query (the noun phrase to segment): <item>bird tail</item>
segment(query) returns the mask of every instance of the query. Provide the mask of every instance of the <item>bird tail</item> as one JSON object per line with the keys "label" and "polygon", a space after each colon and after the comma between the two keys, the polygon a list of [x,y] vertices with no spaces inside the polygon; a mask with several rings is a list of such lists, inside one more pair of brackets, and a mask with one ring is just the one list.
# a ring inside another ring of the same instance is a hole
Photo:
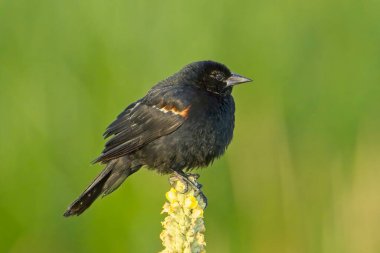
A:
{"label": "bird tail", "polygon": [[78,216],[91,206],[91,205],[100,195],[104,196],[111,193],[119,187],[125,180],[129,176],[140,169],[141,165],[131,167],[131,163],[127,159],[122,157],[114,160],[110,161],[103,170],[86,189],[68,208],[64,214],[65,217],[76,215]]}

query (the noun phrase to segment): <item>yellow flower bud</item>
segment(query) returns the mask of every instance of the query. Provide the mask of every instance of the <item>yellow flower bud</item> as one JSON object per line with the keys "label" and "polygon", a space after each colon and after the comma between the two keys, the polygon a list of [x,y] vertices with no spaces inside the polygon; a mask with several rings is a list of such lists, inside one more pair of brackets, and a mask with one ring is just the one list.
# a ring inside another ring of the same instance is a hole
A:
{"label": "yellow flower bud", "polygon": [[177,197],[176,194],[177,196],[177,191],[173,188],[171,188],[169,192],[166,193],[166,197],[168,201],[172,203],[175,202],[175,201]]}
{"label": "yellow flower bud", "polygon": [[198,203],[197,199],[192,195],[188,196],[185,200],[185,207],[192,209],[195,209],[193,208],[197,207]]}

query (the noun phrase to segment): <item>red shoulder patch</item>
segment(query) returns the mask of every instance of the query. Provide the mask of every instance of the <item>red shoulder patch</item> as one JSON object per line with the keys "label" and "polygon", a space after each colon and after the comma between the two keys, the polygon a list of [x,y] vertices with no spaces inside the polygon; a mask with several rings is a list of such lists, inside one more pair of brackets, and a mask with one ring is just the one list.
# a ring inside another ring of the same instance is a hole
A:
{"label": "red shoulder patch", "polygon": [[191,106],[189,106],[182,110],[180,110],[174,106],[170,105],[167,105],[159,109],[160,111],[165,112],[165,113],[170,112],[176,115],[178,115],[184,118],[187,118],[188,116],[189,111]]}

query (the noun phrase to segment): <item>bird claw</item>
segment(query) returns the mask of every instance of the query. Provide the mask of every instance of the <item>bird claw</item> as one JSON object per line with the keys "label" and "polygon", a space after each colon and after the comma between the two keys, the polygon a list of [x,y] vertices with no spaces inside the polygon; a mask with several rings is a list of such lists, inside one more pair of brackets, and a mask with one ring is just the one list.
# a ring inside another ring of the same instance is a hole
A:
{"label": "bird claw", "polygon": [[193,174],[189,173],[188,175],[187,173],[187,177],[193,182],[195,187],[199,190],[203,187],[203,185],[196,181],[200,178],[200,175],[198,174]]}
{"label": "bird claw", "polygon": [[195,193],[194,195],[196,196],[200,196],[206,207],[208,202],[206,197],[204,193],[203,193],[201,189],[204,186],[196,181],[200,176],[198,175],[200,174],[187,174],[182,171],[174,171],[174,175],[173,175],[169,178],[169,182],[171,186],[175,188],[177,179],[178,180],[180,180],[184,186],[184,188],[182,191],[178,191],[183,194],[189,191],[191,186]]}
{"label": "bird claw", "polygon": [[[169,184],[178,191],[182,194],[183,194],[189,191],[189,183],[182,178],[183,177],[178,177],[177,175],[173,175],[169,177]],[[184,186],[184,189],[182,190],[178,190],[177,183],[177,182],[179,179]]]}
{"label": "bird claw", "polygon": [[200,178],[200,175],[195,173],[190,173],[186,174],[188,177],[192,177],[196,180]]}
{"label": "bird claw", "polygon": [[201,190],[197,190],[199,191],[197,192],[200,197],[202,200],[204,204],[204,208],[206,208],[208,206],[208,202],[207,198]]}

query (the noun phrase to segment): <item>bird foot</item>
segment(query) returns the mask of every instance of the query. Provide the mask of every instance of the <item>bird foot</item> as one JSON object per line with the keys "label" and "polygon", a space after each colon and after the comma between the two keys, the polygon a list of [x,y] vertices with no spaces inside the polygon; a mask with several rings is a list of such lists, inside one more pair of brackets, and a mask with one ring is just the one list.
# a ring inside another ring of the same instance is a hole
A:
{"label": "bird foot", "polygon": [[207,205],[207,199],[201,189],[203,187],[202,184],[198,183],[197,180],[200,177],[199,174],[187,174],[182,171],[174,171],[173,175],[169,178],[169,182],[171,186],[175,188],[177,180],[180,180],[184,186],[184,189],[179,192],[184,193],[185,193],[189,191],[190,187],[194,190],[195,194],[193,195],[197,196],[199,195],[205,204],[206,207]]}

